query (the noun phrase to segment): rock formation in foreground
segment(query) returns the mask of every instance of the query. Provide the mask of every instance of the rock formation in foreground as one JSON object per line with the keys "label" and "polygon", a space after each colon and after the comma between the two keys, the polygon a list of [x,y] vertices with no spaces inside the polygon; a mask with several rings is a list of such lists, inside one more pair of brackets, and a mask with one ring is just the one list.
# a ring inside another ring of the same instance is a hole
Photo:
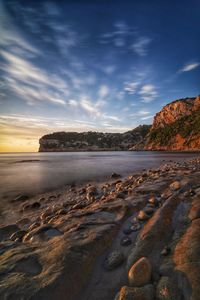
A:
{"label": "rock formation in foreground", "polygon": [[148,133],[151,126],[147,125],[142,125],[130,131],[123,133],[114,133],[88,132],[80,132],[82,133],[74,132],[58,132],[51,134],[46,135],[41,138],[39,142],[40,144],[39,152],[51,152],[58,151],[56,152],[75,151],[98,151],[121,150],[128,150],[131,146],[136,144],[142,140],[146,135]]}
{"label": "rock formation in foreground", "polygon": [[189,98],[177,100],[173,102],[168,104],[159,112],[155,115],[153,123],[150,132],[145,139],[132,148],[132,150],[146,150],[185,151],[200,151],[200,95],[195,98]]}
{"label": "rock formation in foreground", "polygon": [[47,193],[35,198],[18,197],[10,203],[10,210],[4,211],[3,216],[0,220],[0,299],[14,300],[108,300],[198,300],[200,293],[200,193],[200,157],[191,161],[180,163],[166,163],[158,168],[145,171],[140,174],[135,174],[122,180],[113,180],[104,184],[66,187],[61,191]]}

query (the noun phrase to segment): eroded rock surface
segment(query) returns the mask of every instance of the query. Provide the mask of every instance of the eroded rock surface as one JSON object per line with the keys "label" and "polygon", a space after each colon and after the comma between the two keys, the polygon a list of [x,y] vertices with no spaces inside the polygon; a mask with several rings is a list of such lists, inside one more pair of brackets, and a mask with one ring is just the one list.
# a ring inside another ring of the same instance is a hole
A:
{"label": "eroded rock surface", "polygon": [[[70,187],[61,193],[51,193],[28,199],[11,208],[17,217],[16,223],[11,224],[5,223],[0,229],[0,299],[15,300],[21,299],[42,300],[46,299],[71,300],[113,300],[117,294],[116,299],[165,300],[198,300],[200,293],[200,199],[200,158],[183,163],[167,163],[156,169],[149,170],[137,175],[118,180],[114,179],[103,184]],[[28,205],[28,209],[24,209],[24,205]]]}

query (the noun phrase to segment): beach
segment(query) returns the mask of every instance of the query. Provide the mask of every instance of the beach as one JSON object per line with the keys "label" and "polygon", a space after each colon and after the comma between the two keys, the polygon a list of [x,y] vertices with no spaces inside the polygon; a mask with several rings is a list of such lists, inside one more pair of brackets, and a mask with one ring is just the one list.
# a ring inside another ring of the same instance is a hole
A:
{"label": "beach", "polygon": [[[178,162],[164,162],[158,167],[140,171],[126,177],[122,177],[116,173],[111,174],[110,179],[104,182],[73,184],[63,188],[30,197],[26,195],[21,195],[12,200],[3,213],[1,220],[0,236],[1,244],[1,283],[0,296],[4,299],[12,299],[14,294],[16,299],[54,299],[109,300],[114,299],[117,293],[116,299],[129,299],[127,294],[132,294],[136,297],[138,293],[147,293],[151,299],[162,291],[164,283],[172,295],[197,295],[199,288],[197,284],[199,275],[198,264],[194,265],[195,260],[199,254],[198,248],[200,227],[199,218],[200,205],[198,200],[200,193],[199,179],[200,171],[200,158]],[[129,269],[142,257],[146,258],[151,267],[150,276],[144,284],[131,284]],[[168,280],[167,284],[162,280]]]}

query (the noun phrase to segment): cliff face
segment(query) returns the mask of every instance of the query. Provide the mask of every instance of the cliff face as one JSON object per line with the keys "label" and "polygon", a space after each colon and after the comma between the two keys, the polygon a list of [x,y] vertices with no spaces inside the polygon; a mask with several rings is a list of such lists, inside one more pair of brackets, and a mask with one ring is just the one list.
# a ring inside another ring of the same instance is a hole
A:
{"label": "cliff face", "polygon": [[40,145],[39,152],[49,152],[82,151],[98,151],[121,150],[129,150],[130,147],[138,143],[143,140],[146,135],[149,131],[151,126],[146,125],[142,125],[130,131],[123,133],[111,133],[89,132],[84,132],[80,133],[74,132],[58,132],[43,136],[39,141]]}
{"label": "cliff face", "polygon": [[143,146],[140,142],[137,146],[146,150],[173,150],[196,151],[200,150],[200,95],[195,98],[188,98],[175,101],[165,106],[154,118],[152,127],[143,144]]}

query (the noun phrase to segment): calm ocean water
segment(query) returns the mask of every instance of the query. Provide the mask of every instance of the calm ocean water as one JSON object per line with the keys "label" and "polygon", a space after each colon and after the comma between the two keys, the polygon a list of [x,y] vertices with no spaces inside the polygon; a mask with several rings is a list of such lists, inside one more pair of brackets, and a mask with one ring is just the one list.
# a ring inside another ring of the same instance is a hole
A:
{"label": "calm ocean water", "polygon": [[15,197],[17,195],[23,193],[27,193],[31,195],[48,191],[74,183],[80,183],[88,181],[104,180],[108,179],[112,172],[117,172],[124,176],[141,170],[157,166],[164,162],[163,160],[167,161],[171,160],[176,161],[181,161],[195,156],[199,154],[185,153],[153,152],[83,152],[71,153],[8,153],[0,154],[0,198],[3,199]]}

